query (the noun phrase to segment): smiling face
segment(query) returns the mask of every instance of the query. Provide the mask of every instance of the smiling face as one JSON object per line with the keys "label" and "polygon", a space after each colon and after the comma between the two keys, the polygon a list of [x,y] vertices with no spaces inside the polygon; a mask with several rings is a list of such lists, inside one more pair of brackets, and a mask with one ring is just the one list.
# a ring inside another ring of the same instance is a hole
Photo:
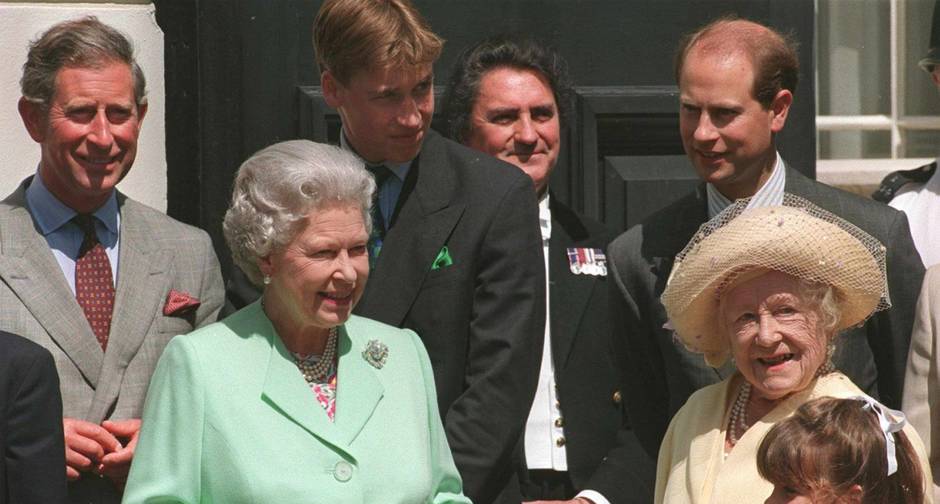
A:
{"label": "smiling face", "polygon": [[781,90],[767,109],[753,97],[754,69],[748,57],[740,51],[727,54],[714,54],[692,49],[686,58],[679,77],[680,99],[680,135],[686,152],[701,179],[714,185],[726,196],[733,199],[752,196],[771,174],[776,161],[776,152],[772,136],[783,128],[792,99],[791,91]]}
{"label": "smiling face", "polygon": [[354,204],[337,204],[310,211],[302,227],[291,241],[260,261],[259,267],[264,275],[270,276],[270,284],[266,286],[264,294],[265,309],[282,338],[311,333],[323,335],[329,329],[345,322],[361,296],[369,273],[368,256],[366,246],[368,238],[361,208]]}
{"label": "smiling face", "polygon": [[328,71],[324,72],[321,78],[324,96],[328,105],[337,109],[341,117],[346,139],[359,155],[369,162],[376,163],[389,161],[399,163],[410,161],[417,156],[432,118],[434,109],[433,79],[432,66],[428,64],[415,67],[375,69],[356,72],[345,86]]}
{"label": "smiling face", "polygon": [[804,302],[800,282],[797,278],[775,271],[771,271],[743,281],[724,294],[721,304],[720,316],[724,328],[730,333],[732,354],[738,369],[753,388],[753,393],[768,400],[776,400],[803,389],[811,382],[825,361],[828,338],[823,329],[817,307]]}
{"label": "smiling face", "polygon": [[44,184],[61,201],[78,212],[92,212],[104,203],[117,183],[126,175],[136,156],[137,141],[146,106],[137,106],[135,102],[131,69],[125,63],[110,63],[98,68],[62,68],[56,76],[56,89],[46,115],[39,105],[21,99],[19,106],[21,115],[32,138],[41,144],[42,155],[39,173]]}
{"label": "smiling face", "polygon": [[503,67],[488,71],[481,80],[479,91],[471,113],[471,130],[467,139],[467,145],[515,165],[531,177],[539,194],[543,193],[548,183],[550,174],[557,161],[560,148],[560,125],[557,106],[552,89],[544,76],[534,70]]}

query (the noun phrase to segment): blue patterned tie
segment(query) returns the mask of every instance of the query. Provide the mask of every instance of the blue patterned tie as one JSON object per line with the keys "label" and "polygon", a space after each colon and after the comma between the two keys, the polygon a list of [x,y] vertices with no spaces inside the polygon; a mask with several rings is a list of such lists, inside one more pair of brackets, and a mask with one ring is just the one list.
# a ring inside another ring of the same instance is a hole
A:
{"label": "blue patterned tie", "polygon": [[376,195],[371,209],[372,227],[368,243],[369,255],[370,269],[374,270],[383,244],[387,228],[381,209],[379,195],[382,187],[392,173],[385,165],[367,165],[367,168],[374,178],[376,183]]}

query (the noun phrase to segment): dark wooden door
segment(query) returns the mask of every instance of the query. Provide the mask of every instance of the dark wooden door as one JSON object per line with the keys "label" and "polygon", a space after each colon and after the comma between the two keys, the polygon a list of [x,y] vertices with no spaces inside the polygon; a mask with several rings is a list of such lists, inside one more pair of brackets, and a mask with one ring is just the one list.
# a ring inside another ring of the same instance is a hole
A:
{"label": "dark wooden door", "polygon": [[[786,160],[811,177],[815,174],[813,0],[415,0],[416,5],[447,43],[435,70],[438,84],[446,81],[452,62],[461,50],[490,34],[508,31],[526,32],[557,48],[567,58],[576,89],[572,119],[566,128],[562,159],[550,182],[557,194],[571,205],[621,231],[694,187],[696,180],[684,157],[678,133],[677,94],[673,76],[673,52],[680,35],[718,16],[732,14],[763,22],[792,33],[800,42],[801,82],[787,126],[777,142]],[[311,41],[311,25],[321,0],[156,0],[157,21],[165,32],[167,101],[168,213],[211,232],[226,273],[230,267],[229,255],[221,236],[221,221],[228,204],[232,178],[240,163],[253,152],[276,141],[298,138],[337,142],[339,117],[323,104]]]}

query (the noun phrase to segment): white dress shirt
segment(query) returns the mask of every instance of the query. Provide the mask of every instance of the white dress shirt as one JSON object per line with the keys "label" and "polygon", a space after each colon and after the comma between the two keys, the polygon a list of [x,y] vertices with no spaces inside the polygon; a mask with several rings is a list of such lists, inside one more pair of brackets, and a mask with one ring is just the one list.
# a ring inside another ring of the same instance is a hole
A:
{"label": "white dress shirt", "polygon": [[546,310],[545,333],[538,384],[535,396],[526,424],[524,442],[527,469],[567,471],[567,462],[560,405],[558,401],[551,342],[549,293],[550,289],[549,266],[549,242],[551,235],[551,214],[549,206],[549,196],[547,190],[539,202],[539,220],[541,230],[546,283]]}
{"label": "white dress shirt", "polygon": [[[748,208],[757,208],[781,205],[783,201],[786,177],[785,166],[781,156],[777,152],[777,159],[771,175],[751,198]],[[708,216],[711,220],[723,210],[732,204],[732,201],[718,191],[710,182],[706,187],[708,206]]]}

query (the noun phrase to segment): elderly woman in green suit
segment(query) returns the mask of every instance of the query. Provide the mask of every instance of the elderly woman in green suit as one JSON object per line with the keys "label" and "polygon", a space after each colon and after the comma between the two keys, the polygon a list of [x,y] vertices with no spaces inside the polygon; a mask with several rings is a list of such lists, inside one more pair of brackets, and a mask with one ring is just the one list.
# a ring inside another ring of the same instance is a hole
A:
{"label": "elderly woman in green suit", "polygon": [[224,232],[235,262],[263,291],[262,299],[221,321],[170,341],[150,384],[140,438],[123,502],[433,503],[466,503],[439,416],[432,371],[426,351],[415,333],[351,315],[369,274],[367,246],[371,231],[370,206],[375,184],[357,157],[334,147],[302,140],[278,143],[255,154],[239,168],[231,206],[225,217]]}

